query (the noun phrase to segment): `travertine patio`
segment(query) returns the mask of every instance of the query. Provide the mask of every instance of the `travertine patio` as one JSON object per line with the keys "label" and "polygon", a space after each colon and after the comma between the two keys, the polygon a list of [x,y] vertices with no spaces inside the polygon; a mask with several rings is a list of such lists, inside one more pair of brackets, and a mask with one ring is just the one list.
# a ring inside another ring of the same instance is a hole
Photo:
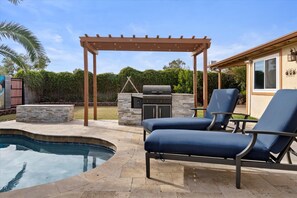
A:
{"label": "travertine patio", "polygon": [[143,144],[142,137],[142,127],[137,127],[119,126],[116,121],[109,121],[105,120],[97,121],[90,121],[88,127],[84,127],[82,119],[62,124],[35,124],[21,123],[13,121],[4,122],[0,123],[0,128],[15,129],[21,129],[33,133],[48,135],[75,136],[94,137],[106,140],[114,144],[117,148],[116,154],[109,160],[101,166],[82,174],[53,183],[13,191],[6,193],[1,193],[0,197],[72,197],[142,197],[246,197],[297,197],[297,173],[286,171],[275,171],[263,169],[247,168],[243,168],[242,179],[242,189],[235,189],[235,178],[234,167],[230,166],[196,163],[172,161],[151,161],[151,179],[145,178],[145,165]]}

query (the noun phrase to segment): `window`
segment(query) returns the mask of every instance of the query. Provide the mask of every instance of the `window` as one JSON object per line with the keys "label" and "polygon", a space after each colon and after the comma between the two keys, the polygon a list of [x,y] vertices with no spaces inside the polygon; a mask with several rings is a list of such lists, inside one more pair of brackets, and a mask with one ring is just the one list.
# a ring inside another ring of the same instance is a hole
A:
{"label": "window", "polygon": [[270,56],[265,58],[259,59],[254,61],[254,89],[255,91],[266,90],[273,90],[277,89],[278,85],[277,80],[278,82],[277,70],[278,72],[278,58],[275,54],[274,56]]}

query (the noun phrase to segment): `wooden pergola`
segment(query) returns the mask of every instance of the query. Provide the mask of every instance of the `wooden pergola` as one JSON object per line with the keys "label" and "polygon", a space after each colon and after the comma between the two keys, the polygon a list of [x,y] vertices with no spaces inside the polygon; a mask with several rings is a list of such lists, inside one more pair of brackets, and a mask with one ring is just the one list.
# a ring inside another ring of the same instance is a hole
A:
{"label": "wooden pergola", "polygon": [[98,51],[102,50],[109,51],[143,51],[166,52],[192,52],[193,60],[193,85],[194,103],[194,107],[197,107],[197,56],[203,52],[203,106],[206,107],[208,103],[208,99],[207,97],[208,93],[207,89],[208,85],[207,81],[207,50],[210,46],[211,43],[209,38],[206,37],[202,38],[196,38],[193,36],[190,38],[183,38],[183,35],[179,38],[173,38],[170,36],[167,38],[161,38],[157,36],[153,38],[146,35],[145,37],[135,37],[135,34],[131,37],[125,37],[122,35],[119,37],[114,37],[110,35],[107,37],[102,37],[97,34],[96,36],[88,36],[86,33],[85,36],[80,37],[80,42],[84,52],[84,126],[88,126],[88,106],[89,102],[88,83],[88,51],[93,55],[93,86],[94,116],[94,120],[97,120],[97,87],[96,56],[98,55]]}

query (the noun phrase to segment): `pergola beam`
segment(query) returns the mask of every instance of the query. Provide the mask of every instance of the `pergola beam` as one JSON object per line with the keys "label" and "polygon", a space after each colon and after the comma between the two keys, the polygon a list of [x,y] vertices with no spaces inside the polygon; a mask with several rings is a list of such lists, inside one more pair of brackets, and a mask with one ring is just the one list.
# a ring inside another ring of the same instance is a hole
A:
{"label": "pergola beam", "polygon": [[191,44],[195,43],[200,44],[206,44],[210,43],[210,39],[202,39],[182,38],[184,37],[178,38],[136,38],[134,34],[133,37],[123,37],[125,38],[119,37],[80,37],[81,41],[86,42],[88,42],[93,43],[91,42],[98,43],[135,43],[133,42],[142,43],[159,43],[157,44],[164,43],[170,43],[185,44],[189,43]]}
{"label": "pergola beam", "polygon": [[205,48],[210,48],[208,46],[202,45],[194,51],[192,53],[193,56],[197,55],[201,53],[202,53]]}
{"label": "pergola beam", "polygon": [[95,47],[90,44],[90,43],[82,41],[81,40],[81,45],[83,48],[87,48],[87,49],[90,53],[98,55],[96,54],[98,54],[98,50],[94,48]]}
{"label": "pergola beam", "polygon": [[94,55],[97,55],[99,53],[97,51],[91,44],[87,43],[86,42],[86,46],[89,52],[90,52]]}

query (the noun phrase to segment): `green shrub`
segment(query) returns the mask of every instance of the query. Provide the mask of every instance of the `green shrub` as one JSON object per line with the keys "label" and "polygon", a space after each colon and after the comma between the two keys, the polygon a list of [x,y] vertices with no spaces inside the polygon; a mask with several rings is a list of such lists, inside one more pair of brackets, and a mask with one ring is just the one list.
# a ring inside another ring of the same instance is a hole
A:
{"label": "green shrub", "polygon": [[[130,67],[126,67],[121,70],[119,74],[107,73],[97,75],[97,100],[101,102],[114,102],[117,98],[117,94],[121,91],[129,76],[139,92],[142,92],[143,85],[171,85],[173,92],[180,93],[192,93],[193,83],[193,74],[191,70],[176,68],[178,69],[152,70],[139,71]],[[24,79],[25,83],[40,96],[40,102],[82,102],[84,93],[84,71],[80,69],[76,69],[73,73],[69,72],[64,72],[56,73],[43,70],[41,71],[29,71],[27,75],[23,71],[19,71],[16,76]],[[222,73],[222,88],[235,87],[240,89],[241,87],[234,77],[234,75]],[[212,91],[217,88],[217,73],[209,72],[208,75],[208,97],[210,98]],[[201,105],[203,101],[203,87],[202,89],[203,81],[203,75],[202,71],[197,72],[198,91],[198,101]],[[89,100],[93,102],[93,75],[89,71]],[[123,92],[136,92],[129,82]]]}
{"label": "green shrub", "polygon": [[174,85],[174,91],[178,93],[193,93],[193,72],[189,70],[185,69],[181,70],[180,70],[178,74],[178,85]]}
{"label": "green shrub", "polygon": [[43,77],[39,71],[36,71],[30,70],[25,73],[23,70],[19,70],[15,75],[16,78],[21,78],[23,79],[25,84],[32,90],[35,90],[36,92],[40,92],[42,88],[43,80],[44,80]]}

